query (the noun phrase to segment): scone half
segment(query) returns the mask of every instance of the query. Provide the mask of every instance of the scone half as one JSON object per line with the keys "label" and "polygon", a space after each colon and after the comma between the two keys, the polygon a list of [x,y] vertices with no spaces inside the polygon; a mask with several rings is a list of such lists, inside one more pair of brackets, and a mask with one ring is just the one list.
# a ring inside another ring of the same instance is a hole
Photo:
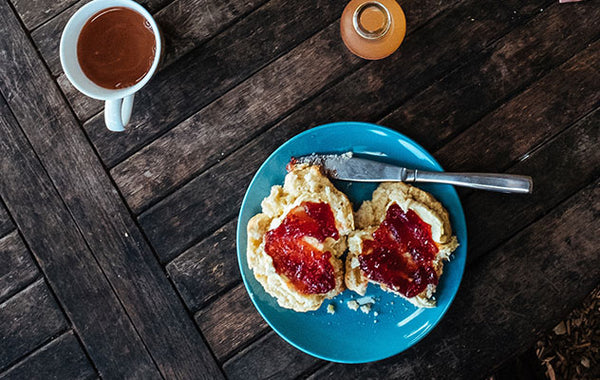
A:
{"label": "scone half", "polygon": [[430,194],[418,188],[402,183],[382,183],[374,192],[371,200],[363,203],[355,216],[357,230],[351,233],[348,239],[349,251],[346,261],[345,283],[348,288],[364,296],[369,282],[379,284],[381,288],[399,295],[418,307],[434,307],[436,303],[434,295],[439,279],[443,272],[443,265],[458,246],[457,238],[452,233],[448,213],[441,204]]}
{"label": "scone half", "polygon": [[261,202],[262,212],[251,218],[248,224],[247,262],[257,280],[269,294],[276,298],[279,306],[301,312],[318,309],[325,299],[334,297],[344,289],[344,266],[340,258],[347,247],[347,236],[354,228],[352,207],[347,197],[333,186],[329,179],[323,175],[318,166],[294,165],[285,177],[284,186],[273,186],[269,196]]}

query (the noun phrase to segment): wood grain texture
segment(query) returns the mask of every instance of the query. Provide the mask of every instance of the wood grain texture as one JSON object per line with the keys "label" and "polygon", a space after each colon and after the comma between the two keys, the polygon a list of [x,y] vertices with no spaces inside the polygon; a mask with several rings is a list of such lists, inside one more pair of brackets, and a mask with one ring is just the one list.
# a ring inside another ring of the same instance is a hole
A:
{"label": "wood grain texture", "polygon": [[0,45],[5,52],[2,63],[4,70],[0,74],[0,88],[57,190],[61,193],[65,204],[118,296],[162,374],[167,377],[180,378],[200,377],[205,378],[218,378],[222,375],[200,334],[162,269],[111,182],[76,121],[68,109],[58,89],[40,59],[36,57],[32,46],[20,29],[11,26],[14,22],[12,11],[0,5],[0,23],[7,38]]}
{"label": "wood grain texture", "polygon": [[11,296],[31,282],[40,274],[38,269],[28,250],[22,240],[17,231],[15,231],[0,240],[0,303]]}
{"label": "wood grain texture", "polygon": [[246,379],[254,377],[261,379],[288,379],[295,378],[306,371],[320,363],[324,362],[314,357],[304,353],[295,348],[280,338],[275,332],[271,332],[251,346],[243,350],[237,355],[224,364],[224,369],[229,379]]}
{"label": "wood grain texture", "polygon": [[198,47],[207,40],[216,35],[247,14],[268,1],[266,0],[177,0],[156,14],[156,18],[165,39],[166,49],[161,65],[167,66],[187,53]]}
{"label": "wood grain texture", "polygon": [[410,99],[389,115],[380,120],[379,123],[396,129],[410,136],[430,150],[436,150],[453,137],[514,94],[520,91],[527,85],[587,46],[589,42],[597,39],[600,34],[595,21],[600,17],[600,9],[592,4],[588,3],[581,7],[574,7],[567,9],[557,4],[551,6],[522,26],[514,30],[502,38],[480,56],[457,69]]}
{"label": "wood grain texture", "polygon": [[194,313],[209,300],[224,290],[241,281],[237,260],[236,245],[236,220],[234,219],[205,239],[200,242],[169,263],[166,268],[168,274],[189,309]]}
{"label": "wood grain texture", "polygon": [[[468,223],[470,251],[468,255],[469,263],[480,257],[486,250],[501,243],[519,230],[549,211],[565,198],[600,174],[600,157],[595,145],[599,138],[598,121],[598,110],[573,127],[566,131],[550,142],[529,155],[527,159],[520,162],[509,171],[515,173],[528,174],[537,173],[534,177],[536,190],[532,196],[520,197],[484,192],[473,193],[464,203]],[[228,341],[227,336],[240,336],[238,331],[228,331],[220,336],[221,341],[212,338],[211,346],[216,353]],[[261,334],[262,330],[246,322],[244,327],[254,334],[245,334],[247,342]],[[244,292],[244,288],[240,285],[236,291]],[[566,153],[560,156],[555,155],[558,151]],[[222,315],[222,320],[228,320],[227,315]],[[549,167],[556,169],[551,171],[543,169]],[[210,340],[208,330],[203,330]],[[562,178],[557,183],[556,178]],[[228,305],[229,301],[222,304]],[[233,351],[229,348],[226,352]],[[220,329],[215,330],[220,333]]]}
{"label": "wood grain texture", "polygon": [[[498,234],[498,239],[489,239],[490,236],[488,232],[485,236],[487,236],[488,240],[495,241],[495,245],[499,243],[503,240],[507,238],[520,228],[521,228],[536,218],[541,214],[545,213],[553,207],[562,199],[569,194],[563,194],[562,196],[563,198],[558,197],[552,202],[541,202],[540,207],[537,211],[540,213],[532,213],[531,215],[524,212],[524,210],[516,210],[517,217],[523,218],[523,224],[519,225],[518,228],[507,234]],[[262,141],[261,136],[256,140],[252,142],[256,142],[256,146],[251,147],[255,149],[247,149],[249,150],[242,149],[237,159],[243,159],[245,164],[253,164],[253,156],[254,152],[261,152],[259,147],[270,148],[269,142],[273,142],[276,147],[278,142],[274,135],[270,134],[271,130],[266,133],[270,136],[266,136]],[[552,154],[549,152],[554,152],[555,146],[547,147],[546,154]],[[532,156],[532,163],[538,163],[535,165],[540,165],[538,158]],[[574,184],[574,186],[570,187],[570,191],[576,190],[580,185]],[[290,129],[290,124],[285,120],[281,123],[287,126],[285,127]],[[215,170],[212,174],[215,175],[223,168],[219,168],[219,170]],[[524,170],[518,167],[514,169],[518,172]],[[296,132],[299,130],[292,127],[292,132]],[[221,192],[228,192],[222,188],[218,190]],[[485,209],[483,203],[480,211]],[[501,207],[501,203],[499,202],[497,207]],[[502,204],[506,206],[506,200]],[[510,212],[509,210],[506,210],[506,214]],[[577,154],[574,154],[573,157],[578,156]],[[547,180],[551,179],[547,176]],[[594,141],[592,137],[591,141]],[[568,125],[568,121],[566,125],[564,126]],[[260,153],[255,154],[260,155]]]}
{"label": "wood grain texture", "polygon": [[62,72],[59,54],[60,41],[64,29],[68,21],[75,12],[91,0],[79,0],[52,19],[37,28],[31,32],[31,36],[37,48],[53,75],[57,75]]}
{"label": "wood grain texture", "polygon": [[243,284],[240,284],[200,311],[195,316],[196,322],[202,331],[217,358],[222,361],[236,351],[266,332],[270,328],[254,307]]}
{"label": "wood grain texture", "polygon": [[79,120],[86,120],[102,111],[104,106],[104,102],[100,100],[95,99],[83,95],[73,86],[64,73],[56,78],[57,83],[62,91],[71,107]]}
{"label": "wood grain texture", "polygon": [[[247,1],[181,0],[176,0],[154,15],[165,40],[165,54],[159,66],[159,71],[163,70],[173,62],[200,45],[253,9],[259,4],[263,4],[265,0]],[[103,109],[103,102],[92,99],[82,94],[71,85],[64,74],[60,74],[57,80],[72,107],[80,120],[85,121],[92,117]],[[34,31],[33,39],[37,38],[36,43],[50,66],[53,72],[60,72],[57,40],[54,32],[36,35]],[[50,45],[57,44],[54,48],[42,48],[46,42]]]}
{"label": "wood grain texture", "polygon": [[299,110],[296,117],[303,117],[305,122],[312,126],[326,122],[344,120],[376,121],[415,92],[428,86],[434,80],[476,54],[514,28],[528,21],[531,17],[539,12],[539,6],[548,2],[541,0],[526,4],[517,1],[497,2],[465,1],[448,10],[406,38],[398,52],[385,60],[372,62],[353,73]]}
{"label": "wood grain texture", "polygon": [[6,235],[10,232],[15,228],[13,223],[5,207],[1,201],[0,202],[0,237],[2,237]]}
{"label": "wood grain texture", "polygon": [[67,322],[59,307],[47,287],[43,279],[40,279],[21,292],[0,305],[0,371],[20,357],[28,353],[55,335],[68,327]]}
{"label": "wood grain texture", "polygon": [[210,165],[248,141],[307,98],[312,96],[329,83],[351,72],[361,61],[338,43],[339,37],[339,23],[333,23],[220,98],[174,128],[113,169],[111,174],[133,211],[138,212],[157,199],[162,197],[173,187],[179,186]]}
{"label": "wood grain texture", "polygon": [[[59,48],[61,35],[64,28],[70,17],[89,0],[80,0],[59,15],[49,21],[33,31],[31,35],[38,50],[44,59],[53,75],[57,75],[57,82],[79,120],[85,121],[102,110],[104,105],[104,102],[86,96],[81,93],[71,84],[62,71],[59,55]],[[152,13],[170,2],[170,0],[149,0],[139,2],[143,5]],[[184,6],[180,8],[184,15],[188,13],[190,4],[179,4]],[[156,15],[158,24],[162,25],[169,20],[160,19],[161,11]],[[169,53],[173,47],[170,41],[166,40],[166,48]],[[174,17],[173,12],[169,12],[169,17]],[[160,65],[164,68],[164,60]]]}
{"label": "wood grain texture", "polygon": [[[294,49],[225,95],[217,101],[192,116],[132,157],[113,169],[112,174],[134,211],[138,211],[162,196],[172,187],[181,184],[218,159],[219,155],[228,154],[303,99],[310,96],[334,79],[351,71],[359,65],[359,60],[348,52],[339,39],[339,24],[334,24]],[[417,27],[441,11],[429,2],[409,2],[405,5],[408,11],[420,11],[411,25]],[[186,154],[176,157],[167,154],[175,147]],[[260,107],[267,103],[269,107]],[[182,142],[190,142],[182,146]]]}
{"label": "wood grain texture", "polygon": [[483,258],[467,270],[459,291],[452,307],[437,327],[417,345],[401,354],[380,362],[357,366],[334,364],[326,366],[311,377],[312,379],[341,378],[355,378],[368,379],[391,378],[420,379],[424,378],[453,379],[459,374],[464,378],[479,378],[492,371],[504,362],[532,345],[540,335],[551,328],[585,297],[598,283],[600,268],[598,264],[597,247],[600,242],[600,233],[580,233],[597,224],[600,205],[596,200],[600,193],[600,181],[595,181],[552,212],[522,231],[505,244]]}
{"label": "wood grain texture", "polygon": [[[165,53],[160,67],[164,67],[199,45],[206,40],[255,7],[265,0],[242,1],[180,0],[173,1],[167,0],[153,1],[140,1],[153,15],[160,29],[164,39]],[[33,31],[31,37],[54,76],[62,72],[59,55],[60,38],[63,30],[70,17],[89,0],[81,0],[48,22]],[[82,95],[75,97],[76,101],[80,103]]]}
{"label": "wood grain texture", "polygon": [[[299,96],[310,90],[310,81],[302,80],[305,75],[318,83],[323,80],[308,70],[292,73],[290,69],[278,68],[274,63],[231,92],[185,121],[113,169],[111,173],[134,212],[144,209],[146,205],[162,197],[173,187],[178,186],[240,145],[277,116],[284,113],[290,106],[283,108],[277,102],[284,90],[292,91]],[[431,133],[440,121],[428,123],[427,116],[448,117],[454,113],[466,114],[469,121],[462,123],[450,123],[454,131],[477,119],[494,104],[498,104],[505,96],[537,76],[542,72],[555,66],[586,46],[591,37],[598,34],[593,22],[600,13],[595,6],[592,12],[582,9],[576,12],[562,12],[554,5],[553,11],[540,20],[536,17],[523,27],[502,38],[495,48],[469,66],[471,72],[459,68],[455,73],[460,78],[459,91],[453,91],[453,82],[435,84],[440,96],[448,97],[454,103],[465,102],[460,108],[442,101],[432,101],[435,97],[427,91],[416,102],[411,99],[411,115],[417,109],[422,115],[414,119],[412,127],[403,120],[383,124],[397,125],[412,136],[423,137],[426,143],[447,140],[448,130],[441,137]],[[327,55],[318,54],[312,58],[305,50],[324,51],[313,43],[306,48],[302,44],[285,57],[296,55],[321,62],[333,71],[336,65],[332,64],[340,54],[337,50],[325,50]],[[257,78],[263,82],[260,78],[264,74],[283,87],[270,85],[272,93],[252,83]],[[297,59],[289,59],[289,65],[295,69],[317,65]],[[337,31],[329,37],[328,45],[336,45],[338,38]],[[238,105],[235,112],[230,111],[232,101],[222,101],[226,98],[235,99]],[[339,61],[339,65],[347,71],[353,67],[347,62]],[[177,150],[184,151],[184,155],[174,157],[168,153]],[[471,71],[478,71],[480,81],[469,82],[476,75]],[[270,104],[267,110],[259,108],[253,104]],[[484,80],[497,81],[491,85],[479,83]],[[295,77],[297,84],[285,79],[291,76]],[[564,33],[568,33],[573,38],[559,38]],[[571,32],[565,29],[575,24]],[[259,116],[251,115],[254,110]],[[586,22],[576,22],[583,18]]]}
{"label": "wood grain texture", "polygon": [[[503,171],[513,162],[533,148],[548,139],[596,108],[600,103],[600,93],[597,88],[600,81],[600,40],[596,42],[539,80],[526,90],[483,118],[477,123],[456,137],[437,152],[436,157],[446,169],[456,171]],[[473,149],[476,145],[486,149]]]}
{"label": "wood grain texture", "polygon": [[[497,245],[511,236],[516,232],[553,208],[561,201],[599,175],[600,159],[595,145],[598,140],[598,117],[597,111],[585,119],[533,153],[525,160],[520,162],[509,171],[515,173],[528,174],[535,173],[535,191],[532,197],[519,197],[483,192],[475,193],[465,201],[464,205],[467,216],[470,245],[471,249],[468,256],[470,262],[482,256],[485,250]],[[558,151],[567,153],[560,156],[555,155]],[[550,171],[544,169],[550,167],[557,169]],[[557,183],[556,178],[564,179]]]}
{"label": "wood grain texture", "polygon": [[600,151],[597,146],[600,139],[600,109],[596,110],[573,126],[539,148],[530,153],[510,169],[510,173],[528,174],[534,177],[534,191],[532,195],[519,197],[486,192],[475,192],[463,202],[469,234],[469,246],[468,261],[474,261],[495,246],[552,209],[559,203],[600,175]]}
{"label": "wood grain texture", "polygon": [[48,281],[100,372],[104,377],[121,378],[140,376],[151,379],[160,378],[160,374],[96,261],[91,253],[70,214],[11,114],[4,98],[0,97],[0,165],[2,174],[0,193]]}
{"label": "wood grain texture", "polygon": [[[192,14],[196,17],[204,17],[208,15],[223,22],[223,27],[241,17],[241,13],[247,11],[249,5],[255,6],[258,2],[243,2],[243,4],[228,2],[226,8],[222,9],[220,4],[210,0],[208,7],[212,13],[204,12],[202,6],[204,2],[193,0],[184,5],[183,0],[174,2],[157,13],[156,17],[166,36],[166,52],[167,56],[158,69],[161,70],[193,48],[198,46],[213,35],[205,35],[208,29],[213,30],[215,25],[212,21],[208,23],[210,28],[205,28],[205,24],[196,22]],[[59,84],[80,120],[86,120],[102,110],[103,104],[81,94],[69,84],[67,79],[62,73],[58,79]],[[440,5],[438,0],[410,1],[403,2],[403,7],[411,16],[409,20],[409,30],[419,26],[423,21],[433,17],[447,8],[453,5],[453,2],[445,2]],[[48,59],[49,65],[59,71],[58,65],[57,46],[53,51],[54,56]],[[50,41],[44,41],[48,43],[57,43]],[[54,60],[54,64],[50,63]]]}
{"label": "wood grain texture", "polygon": [[239,22],[162,71],[142,90],[136,94],[135,108],[129,128],[124,134],[115,134],[108,131],[101,116],[96,116],[85,124],[85,129],[105,164],[111,167],[145,145],[159,134],[171,128],[214,100],[274,59],[282,55],[307,38],[335,20],[343,9],[343,2],[326,0],[298,3],[281,0],[273,0],[253,12]]}
{"label": "wood grain texture", "polygon": [[72,331],[68,331],[23,359],[3,373],[0,373],[0,380],[16,380],[20,379],[39,380],[56,379],[54,380],[71,379],[91,379],[98,375],[87,358],[81,346]]}
{"label": "wood grain texture", "polygon": [[52,1],[44,0],[10,0],[15,8],[26,28],[29,30],[33,29],[76,2],[78,0],[56,0]]}
{"label": "wood grain texture", "polygon": [[[198,237],[220,226],[236,212],[252,172],[256,170],[269,152],[278,147],[272,142],[283,142],[302,130],[326,122],[344,120],[376,120],[384,114],[385,110],[419,88],[423,88],[440,75],[461,60],[461,54],[467,55],[476,53],[514,26],[525,22],[533,11],[530,4],[518,7],[514,4],[491,1],[483,5],[476,5],[471,0],[459,4],[423,26],[406,40],[400,52],[383,61],[372,62],[347,77],[291,114],[271,129],[284,128],[267,138],[258,137],[247,146],[200,175],[139,216],[139,221],[160,257],[169,258],[186,248]],[[468,17],[475,11],[479,12],[475,21],[469,21]],[[203,223],[197,223],[198,214],[204,217]]]}

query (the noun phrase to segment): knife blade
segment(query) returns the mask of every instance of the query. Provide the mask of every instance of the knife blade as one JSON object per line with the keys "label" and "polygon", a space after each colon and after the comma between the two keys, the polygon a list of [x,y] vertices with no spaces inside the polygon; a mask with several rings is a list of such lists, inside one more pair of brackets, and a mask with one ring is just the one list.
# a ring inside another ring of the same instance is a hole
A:
{"label": "knife blade", "polygon": [[335,179],[347,181],[368,182],[406,181],[410,179],[406,176],[409,169],[355,156],[349,152],[340,155],[328,154],[330,155],[313,154],[294,158],[296,162],[300,163],[320,166],[328,177]]}

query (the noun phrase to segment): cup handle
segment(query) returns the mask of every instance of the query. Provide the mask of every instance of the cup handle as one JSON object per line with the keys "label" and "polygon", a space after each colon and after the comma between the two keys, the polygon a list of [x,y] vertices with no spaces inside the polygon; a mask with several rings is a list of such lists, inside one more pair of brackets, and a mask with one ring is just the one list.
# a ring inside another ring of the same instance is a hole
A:
{"label": "cup handle", "polygon": [[132,113],[134,94],[127,96],[128,97],[112,100],[107,100],[105,103],[105,124],[110,131],[121,132],[125,130],[125,127],[128,123]]}

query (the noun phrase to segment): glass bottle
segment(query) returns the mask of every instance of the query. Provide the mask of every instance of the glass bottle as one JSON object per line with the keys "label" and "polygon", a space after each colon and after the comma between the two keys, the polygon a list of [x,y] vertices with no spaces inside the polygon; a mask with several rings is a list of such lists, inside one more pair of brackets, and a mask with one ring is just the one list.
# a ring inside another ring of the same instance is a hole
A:
{"label": "glass bottle", "polygon": [[387,57],[397,50],[405,36],[406,28],[406,21],[404,13],[398,3],[393,0],[379,0],[375,1],[363,0],[352,0],[343,11],[340,24],[342,40],[350,51],[360,57],[371,60],[377,60]]}

